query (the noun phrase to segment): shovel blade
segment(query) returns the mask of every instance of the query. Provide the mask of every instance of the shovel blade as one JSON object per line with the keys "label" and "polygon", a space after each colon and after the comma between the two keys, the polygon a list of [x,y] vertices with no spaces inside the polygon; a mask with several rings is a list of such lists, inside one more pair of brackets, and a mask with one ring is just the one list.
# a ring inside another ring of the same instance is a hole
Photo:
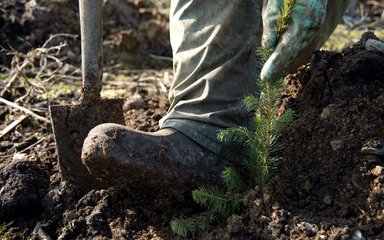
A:
{"label": "shovel blade", "polygon": [[54,105],[50,106],[50,112],[53,125],[53,129],[59,161],[60,171],[63,179],[78,186],[85,191],[103,187],[103,186],[95,177],[91,175],[82,163],[81,154],[83,143],[89,132],[93,128],[103,123],[115,123],[124,125],[124,119],[122,107],[123,103],[123,99],[100,99],[88,104],[83,103],[67,105]]}

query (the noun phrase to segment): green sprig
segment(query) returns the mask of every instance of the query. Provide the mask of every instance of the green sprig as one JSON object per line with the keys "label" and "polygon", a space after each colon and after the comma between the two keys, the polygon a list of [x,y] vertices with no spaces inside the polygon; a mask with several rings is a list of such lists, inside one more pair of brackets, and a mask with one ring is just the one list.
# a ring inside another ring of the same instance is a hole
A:
{"label": "green sprig", "polygon": [[285,0],[284,3],[277,20],[277,39],[280,39],[282,35],[288,28],[291,17],[295,4],[296,0]]}

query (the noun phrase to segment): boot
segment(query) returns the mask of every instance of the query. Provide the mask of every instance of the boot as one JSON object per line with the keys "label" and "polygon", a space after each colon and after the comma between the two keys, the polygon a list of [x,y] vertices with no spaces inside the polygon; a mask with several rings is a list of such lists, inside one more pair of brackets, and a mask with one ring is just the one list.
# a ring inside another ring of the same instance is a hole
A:
{"label": "boot", "polygon": [[155,189],[160,190],[166,187],[190,189],[202,184],[207,183],[217,182],[225,163],[218,155],[204,148],[176,130],[169,128],[162,129],[154,133],[148,133],[131,129],[121,125],[108,123],[100,125],[91,130],[84,142],[82,154],[82,160],[89,172],[97,178],[103,183],[107,185],[122,187],[126,189],[138,188],[141,192],[145,189],[152,191]]}

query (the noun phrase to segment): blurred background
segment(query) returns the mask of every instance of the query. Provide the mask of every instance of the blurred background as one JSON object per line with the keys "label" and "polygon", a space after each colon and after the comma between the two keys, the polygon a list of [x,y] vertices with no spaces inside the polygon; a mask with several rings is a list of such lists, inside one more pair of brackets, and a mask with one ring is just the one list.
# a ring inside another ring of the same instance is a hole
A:
{"label": "blurred background", "polygon": [[[80,32],[77,0],[0,0],[0,88],[6,85],[30,86],[37,97],[50,103],[78,96],[81,82],[80,61]],[[127,93],[127,88],[135,88],[138,84],[142,87],[156,87],[157,91],[166,92],[172,80],[172,57],[169,39],[169,30],[168,21],[170,0],[104,0],[104,83],[103,96],[121,96]],[[325,50],[339,51],[350,43],[357,42],[365,31],[374,31],[378,37],[384,39],[384,2],[380,0],[355,0],[344,18],[334,33],[324,45]],[[13,96],[6,87],[0,93],[1,97]]]}
{"label": "blurred background", "polygon": [[[168,30],[169,0],[105,0],[104,13],[104,29],[105,61],[106,65],[118,63],[133,67],[164,67],[157,62],[152,66],[153,55],[167,57],[171,57]],[[68,45],[63,53],[67,61],[74,64],[80,64],[78,5],[77,0],[1,0],[0,5],[0,46],[8,50],[13,49],[24,53],[33,48],[41,47],[51,35],[61,33],[71,34],[75,36],[61,36],[53,40],[50,44],[56,44],[65,40]],[[357,41],[363,32],[369,30],[374,30],[379,37],[384,37],[384,17],[383,13],[384,2],[379,0],[355,0],[347,14],[329,41],[325,44],[324,48],[332,50],[339,50],[348,44]],[[2,52],[0,59],[0,65],[10,66],[10,56]]]}

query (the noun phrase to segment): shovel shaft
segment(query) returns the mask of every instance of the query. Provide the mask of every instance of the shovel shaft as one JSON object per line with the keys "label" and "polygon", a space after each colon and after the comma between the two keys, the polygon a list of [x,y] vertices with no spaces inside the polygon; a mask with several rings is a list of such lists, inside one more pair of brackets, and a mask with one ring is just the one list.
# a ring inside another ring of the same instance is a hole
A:
{"label": "shovel shaft", "polygon": [[50,105],[50,111],[59,161],[61,175],[63,179],[72,183],[78,186],[83,190],[88,192],[89,190],[103,187],[103,184],[90,174],[86,167],[82,162],[82,151],[84,140],[92,128],[104,123],[114,123],[124,125],[124,117],[122,108],[123,104],[122,99],[104,99],[100,98],[100,93],[102,85],[102,12],[103,0],[79,0],[81,29],[82,64],[83,78],[83,87],[80,101],[69,105]]}
{"label": "shovel shaft", "polygon": [[80,100],[83,102],[90,102],[99,99],[102,86],[103,57],[102,56],[102,26],[103,22],[102,17],[102,12],[103,0],[79,0],[81,35],[82,68],[83,84],[82,95]]}

